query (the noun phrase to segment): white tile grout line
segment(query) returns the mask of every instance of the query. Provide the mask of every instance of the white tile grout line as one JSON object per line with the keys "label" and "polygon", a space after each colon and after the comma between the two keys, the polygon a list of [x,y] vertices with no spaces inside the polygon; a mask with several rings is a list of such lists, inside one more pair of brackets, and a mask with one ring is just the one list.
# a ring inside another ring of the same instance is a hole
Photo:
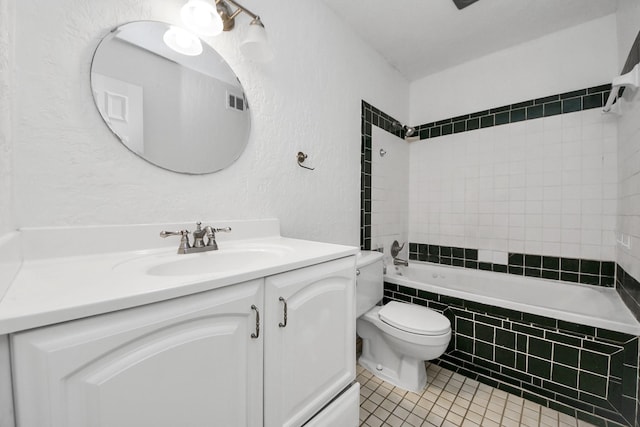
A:
{"label": "white tile grout line", "polygon": [[498,426],[511,427],[521,426],[544,427],[593,427],[592,425],[538,404],[501,390],[496,389],[433,364],[427,364],[427,387],[419,394],[408,392],[393,386],[377,378],[360,366],[357,367],[357,379],[361,384],[360,427],[420,427],[424,426],[449,427],[461,426],[466,427],[494,427]]}

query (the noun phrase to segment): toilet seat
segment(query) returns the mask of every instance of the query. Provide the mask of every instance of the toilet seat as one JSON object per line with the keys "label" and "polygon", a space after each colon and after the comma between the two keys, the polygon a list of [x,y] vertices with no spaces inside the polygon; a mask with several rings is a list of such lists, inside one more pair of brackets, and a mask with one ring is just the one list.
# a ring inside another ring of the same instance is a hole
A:
{"label": "toilet seat", "polygon": [[447,333],[451,330],[451,325],[449,319],[437,312],[423,306],[412,304],[403,303],[396,301],[390,301],[379,310],[378,315],[380,320],[393,327],[406,332],[419,335],[430,336],[440,336]]}

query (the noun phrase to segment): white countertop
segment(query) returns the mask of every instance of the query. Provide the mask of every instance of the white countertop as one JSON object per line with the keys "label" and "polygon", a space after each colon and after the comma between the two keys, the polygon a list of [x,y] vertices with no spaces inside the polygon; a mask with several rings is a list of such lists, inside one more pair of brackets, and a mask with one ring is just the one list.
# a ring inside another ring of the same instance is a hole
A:
{"label": "white countertop", "polygon": [[272,235],[253,239],[219,240],[220,252],[255,248],[276,248],[275,255],[251,262],[251,268],[224,269],[223,273],[217,272],[188,275],[151,275],[146,272],[155,265],[206,256],[212,252],[176,255],[178,240],[172,241],[175,245],[143,250],[133,250],[85,255],[71,254],[66,256],[25,258],[0,303],[0,335],[156,302],[222,287],[356,254],[359,250],[355,247],[292,239]]}

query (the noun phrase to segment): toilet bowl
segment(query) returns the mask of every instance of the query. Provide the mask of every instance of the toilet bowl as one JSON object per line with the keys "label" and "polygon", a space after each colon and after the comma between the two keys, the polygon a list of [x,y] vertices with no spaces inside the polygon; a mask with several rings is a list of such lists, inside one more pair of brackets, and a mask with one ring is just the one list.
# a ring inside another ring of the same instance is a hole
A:
{"label": "toilet bowl", "polygon": [[375,305],[382,299],[384,287],[382,257],[381,253],[362,251],[357,260],[358,275],[356,282],[357,319],[356,326],[357,334],[363,339],[363,350],[358,362],[376,376],[398,387],[415,392],[420,392],[426,385],[426,376],[425,361],[440,357],[445,351],[451,339],[451,326],[449,320],[440,313],[423,306],[394,301],[389,302],[383,306]]}

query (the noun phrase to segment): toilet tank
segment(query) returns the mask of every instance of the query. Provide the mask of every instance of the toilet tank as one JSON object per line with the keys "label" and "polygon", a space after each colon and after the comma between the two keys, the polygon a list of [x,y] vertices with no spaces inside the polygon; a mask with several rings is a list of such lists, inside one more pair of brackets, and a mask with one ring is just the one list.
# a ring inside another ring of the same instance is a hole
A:
{"label": "toilet tank", "polygon": [[384,286],[383,275],[383,254],[376,251],[362,251],[357,255],[356,264],[357,271],[356,282],[356,317],[359,317],[376,305],[383,297]]}

